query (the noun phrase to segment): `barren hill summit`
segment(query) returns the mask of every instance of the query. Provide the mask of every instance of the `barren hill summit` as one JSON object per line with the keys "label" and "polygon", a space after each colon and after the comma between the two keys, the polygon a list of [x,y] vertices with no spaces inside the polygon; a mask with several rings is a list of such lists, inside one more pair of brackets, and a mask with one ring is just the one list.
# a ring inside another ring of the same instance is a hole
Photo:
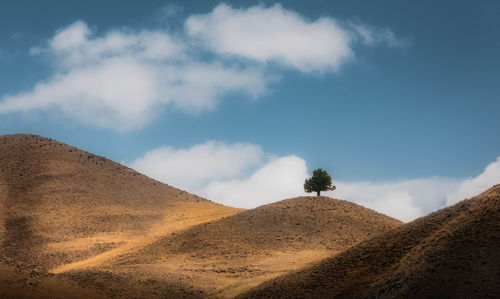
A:
{"label": "barren hill summit", "polygon": [[201,198],[151,179],[131,169],[107,159],[48,138],[32,135],[0,135],[0,255],[23,263],[34,264],[42,270],[88,258],[111,249],[125,246],[132,242],[150,242],[149,238],[174,230],[237,213],[242,210],[216,204]]}
{"label": "barren hill summit", "polygon": [[162,250],[167,250],[172,253],[195,253],[207,255],[240,255],[244,251],[294,250],[311,249],[316,247],[334,251],[341,251],[361,241],[391,229],[401,224],[400,221],[350,202],[326,197],[297,197],[251,209],[220,220],[201,224],[171,236],[165,237],[150,245]]}
{"label": "barren hill summit", "polygon": [[101,268],[105,270],[121,268],[129,270],[132,265],[135,272],[139,268],[145,269],[147,265],[154,264],[158,267],[170,268],[174,265],[178,265],[177,271],[193,278],[191,283],[218,297],[230,297],[263,281],[344,250],[362,241],[388,231],[400,225],[400,221],[355,204],[346,201],[323,197],[299,197],[266,205],[215,221],[204,223],[160,238],[155,242],[129,255],[122,256],[107,267]]}
{"label": "barren hill summit", "polygon": [[499,278],[500,273],[500,185],[497,185],[482,194],[426,216],[355,246],[339,254],[316,264],[266,282],[238,298],[375,298],[421,298],[425,297],[446,298],[500,298]]}

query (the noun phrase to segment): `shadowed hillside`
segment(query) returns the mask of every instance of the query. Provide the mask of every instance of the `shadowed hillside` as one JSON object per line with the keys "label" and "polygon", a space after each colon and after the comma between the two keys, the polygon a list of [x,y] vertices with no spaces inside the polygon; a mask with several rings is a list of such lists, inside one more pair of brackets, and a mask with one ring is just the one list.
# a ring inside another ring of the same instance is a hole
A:
{"label": "shadowed hillside", "polygon": [[354,298],[380,297],[387,298],[426,297],[445,298],[500,297],[500,184],[482,194],[399,227],[389,232],[362,243],[340,254],[327,259],[320,263],[266,282],[239,298],[331,298],[335,297]]}
{"label": "shadowed hillside", "polygon": [[115,248],[133,247],[150,242],[150,239],[169,231],[179,229],[239,212],[240,210],[216,204],[151,179],[115,162],[50,139],[32,135],[8,135],[0,137],[0,256],[28,264],[34,264],[39,270],[45,270],[68,263],[88,258]]}

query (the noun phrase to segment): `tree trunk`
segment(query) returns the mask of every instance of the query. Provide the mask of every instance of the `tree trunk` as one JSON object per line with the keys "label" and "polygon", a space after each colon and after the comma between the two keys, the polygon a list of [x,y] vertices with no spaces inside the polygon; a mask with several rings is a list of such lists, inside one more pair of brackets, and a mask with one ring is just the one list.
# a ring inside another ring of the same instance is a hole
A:
{"label": "tree trunk", "polygon": [[317,191],[317,195],[319,198],[320,194],[321,191]]}

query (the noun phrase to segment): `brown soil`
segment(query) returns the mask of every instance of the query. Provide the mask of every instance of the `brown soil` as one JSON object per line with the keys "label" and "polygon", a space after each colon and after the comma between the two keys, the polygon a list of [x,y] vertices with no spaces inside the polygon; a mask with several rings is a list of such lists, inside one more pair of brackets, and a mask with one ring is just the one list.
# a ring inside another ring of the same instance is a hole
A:
{"label": "brown soil", "polygon": [[311,266],[266,282],[238,298],[366,298],[371,297],[394,298],[420,298],[424,297],[447,298],[500,298],[500,184],[496,186],[474,198],[463,201],[451,207],[439,211],[399,227],[389,232],[362,243],[344,252]]}

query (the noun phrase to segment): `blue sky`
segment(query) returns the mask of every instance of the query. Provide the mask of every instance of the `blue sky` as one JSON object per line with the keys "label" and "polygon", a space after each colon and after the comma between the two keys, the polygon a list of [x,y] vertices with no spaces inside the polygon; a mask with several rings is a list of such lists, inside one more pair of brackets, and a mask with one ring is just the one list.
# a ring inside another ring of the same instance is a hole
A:
{"label": "blue sky", "polygon": [[404,220],[408,220],[473,194],[500,180],[499,164],[500,90],[500,3],[485,0],[480,5],[464,1],[384,1],[301,1],[273,2],[234,1],[225,3],[210,1],[171,2],[165,1],[43,1],[2,1],[0,15],[0,134],[29,133],[50,137],[127,164],[153,177],[226,204],[249,207],[300,194],[302,178],[318,166],[327,169],[342,188],[331,195],[356,201]]}

